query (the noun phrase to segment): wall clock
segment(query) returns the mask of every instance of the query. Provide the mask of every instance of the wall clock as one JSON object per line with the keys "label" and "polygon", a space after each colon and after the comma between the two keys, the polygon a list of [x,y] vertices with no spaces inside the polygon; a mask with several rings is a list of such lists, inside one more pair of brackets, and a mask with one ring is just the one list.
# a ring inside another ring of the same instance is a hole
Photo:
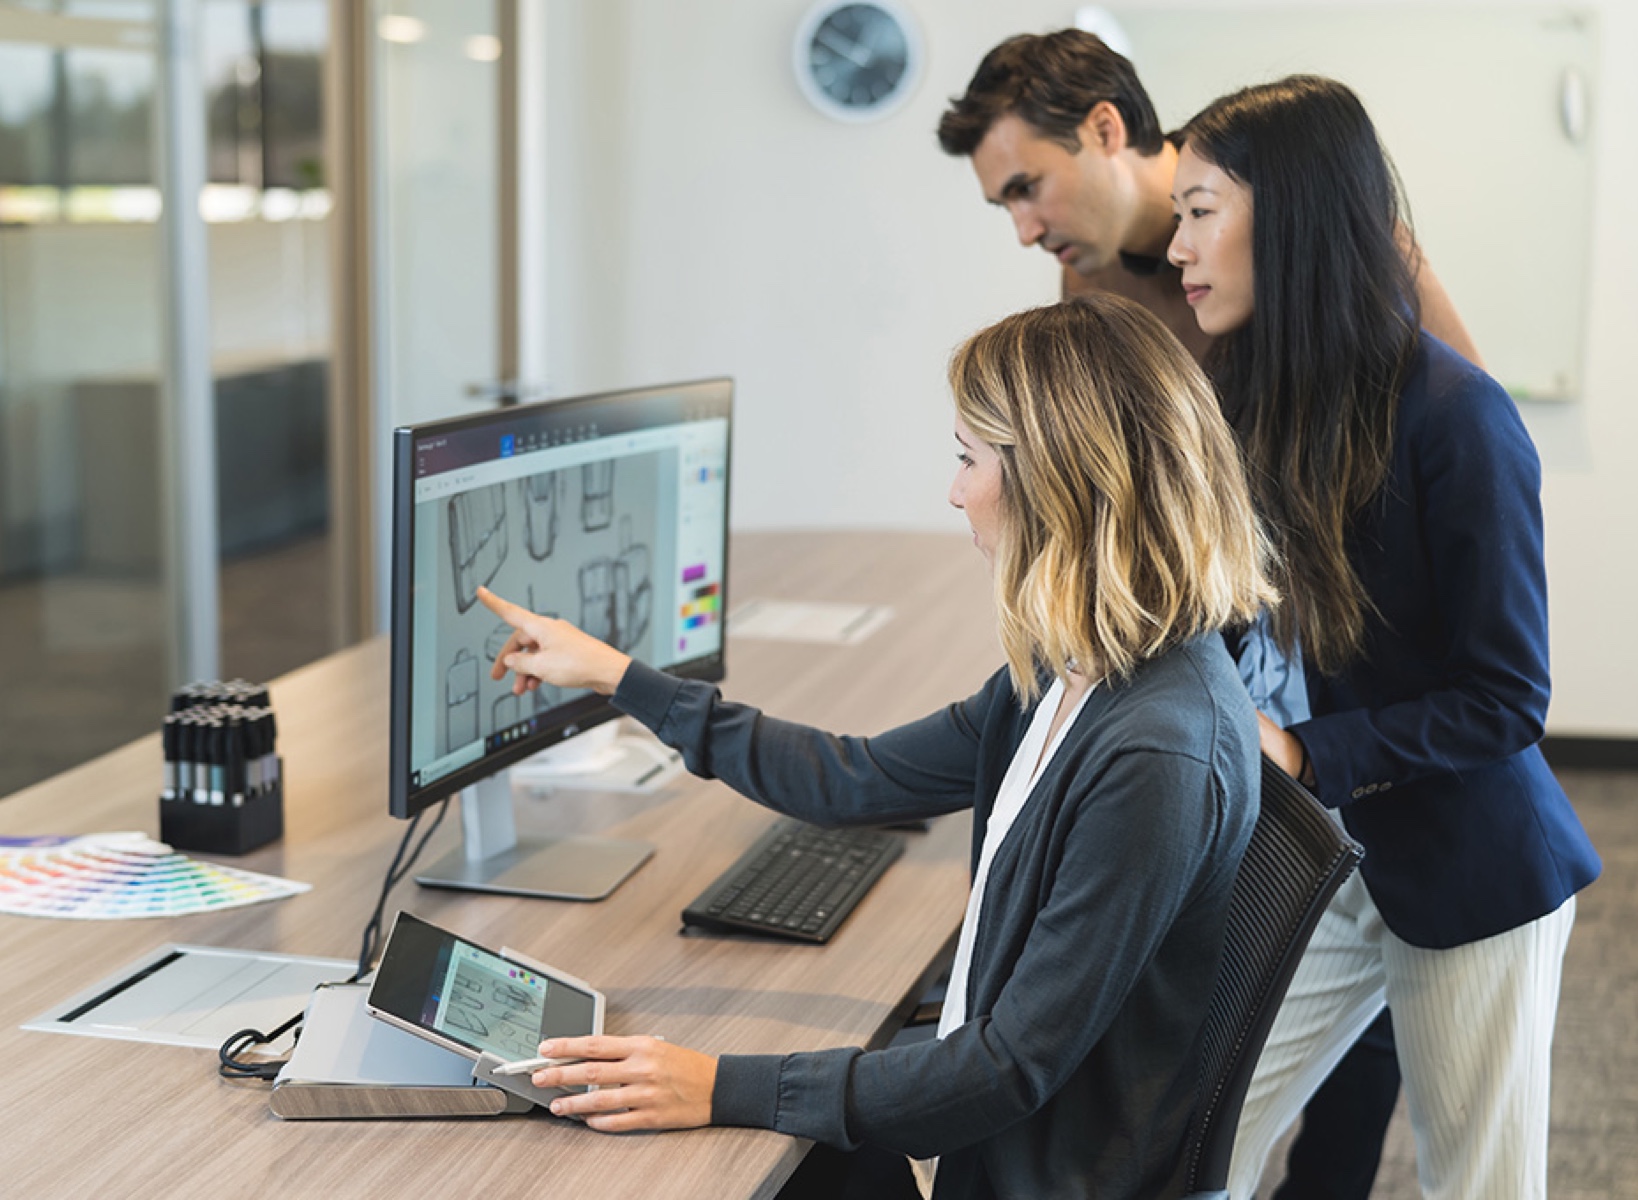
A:
{"label": "wall clock", "polygon": [[825,114],[841,121],[860,122],[877,120],[897,109],[910,97],[921,74],[923,51],[919,29],[911,12],[895,0],[821,0],[808,11],[796,34],[793,63],[800,88],[813,105]]}

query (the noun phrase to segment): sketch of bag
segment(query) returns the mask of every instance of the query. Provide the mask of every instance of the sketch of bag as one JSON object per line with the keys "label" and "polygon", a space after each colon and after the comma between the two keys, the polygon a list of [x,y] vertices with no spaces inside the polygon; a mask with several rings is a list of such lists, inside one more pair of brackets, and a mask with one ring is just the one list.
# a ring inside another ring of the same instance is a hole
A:
{"label": "sketch of bag", "polygon": [[518,696],[508,693],[496,699],[492,706],[492,718],[491,733],[498,733],[516,724],[519,720],[520,712]]}
{"label": "sketch of bag", "polygon": [[606,460],[582,465],[582,499],[581,516],[583,531],[592,532],[607,528],[613,523],[614,511],[613,491],[614,483],[614,460]]}
{"label": "sketch of bag", "polygon": [[579,627],[592,636],[619,648],[619,601],[615,577],[616,563],[611,558],[603,557],[582,564],[578,573],[581,603]]}
{"label": "sketch of bag", "polygon": [[477,740],[479,736],[478,712],[479,667],[477,658],[467,648],[460,648],[446,674],[445,721],[446,741],[442,752],[446,753]]}
{"label": "sketch of bag", "polygon": [[455,495],[448,503],[449,540],[457,610],[465,613],[475,601],[477,588],[492,581],[507,556],[505,490],[500,484]]}
{"label": "sketch of bag", "polygon": [[653,597],[649,550],[647,545],[631,545],[631,524],[629,516],[622,516],[620,526],[621,552],[617,561],[616,578],[621,599],[620,625],[626,643],[618,648],[626,652],[641,643],[648,633],[652,613]]}
{"label": "sketch of bag", "polygon": [[551,555],[555,546],[558,529],[558,480],[556,472],[546,472],[520,480],[525,526],[525,545],[531,557],[537,561],[542,561]]}
{"label": "sketch of bag", "polygon": [[579,574],[581,597],[580,628],[624,652],[632,650],[647,634],[652,612],[652,586],[649,577],[649,553],[646,546],[637,546],[622,552],[618,558],[599,558],[582,565]]}

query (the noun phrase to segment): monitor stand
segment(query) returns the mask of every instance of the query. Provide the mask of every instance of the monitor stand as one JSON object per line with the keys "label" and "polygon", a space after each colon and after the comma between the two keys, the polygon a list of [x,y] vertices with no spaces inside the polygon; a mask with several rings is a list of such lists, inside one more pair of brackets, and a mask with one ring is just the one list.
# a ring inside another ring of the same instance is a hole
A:
{"label": "monitor stand", "polygon": [[510,780],[504,771],[460,792],[463,845],[415,877],[421,885],[550,899],[595,900],[605,898],[651,856],[654,847],[644,842],[584,836],[521,840],[517,837]]}

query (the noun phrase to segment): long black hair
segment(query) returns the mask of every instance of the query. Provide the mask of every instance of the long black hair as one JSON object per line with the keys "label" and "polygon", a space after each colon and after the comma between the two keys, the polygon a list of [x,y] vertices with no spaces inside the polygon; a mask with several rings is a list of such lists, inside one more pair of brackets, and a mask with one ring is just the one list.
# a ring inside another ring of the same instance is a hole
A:
{"label": "long black hair", "polygon": [[1421,324],[1397,177],[1360,100],[1343,84],[1315,76],[1293,76],[1218,99],[1190,121],[1181,134],[1185,146],[1250,189],[1252,195],[1254,311],[1250,322],[1216,342],[1207,363],[1245,452],[1256,503],[1284,560],[1275,576],[1285,601],[1274,616],[1276,638],[1288,652],[1300,640],[1305,657],[1323,672],[1336,673],[1361,653],[1371,603],[1349,558],[1350,534],[1388,476],[1398,399]]}

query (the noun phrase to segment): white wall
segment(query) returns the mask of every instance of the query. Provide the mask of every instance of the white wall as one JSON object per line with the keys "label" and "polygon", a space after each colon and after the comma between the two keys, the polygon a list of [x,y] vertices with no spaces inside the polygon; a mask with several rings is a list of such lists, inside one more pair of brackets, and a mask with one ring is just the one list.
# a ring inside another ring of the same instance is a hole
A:
{"label": "white wall", "polygon": [[[968,164],[940,153],[932,133],[948,97],[961,91],[983,52],[1010,33],[1058,28],[1073,19],[1073,3],[911,0],[927,35],[928,74],[909,106],[877,126],[843,127],[811,111],[791,80],[790,40],[808,0],[552,0],[550,383],[559,394],[725,372],[739,380],[734,521],[738,527],[960,528],[942,502],[952,462],[943,363],[960,337],[1010,310],[1056,297],[1056,267],[1042,252],[1020,253],[1004,216],[982,204]],[[1554,733],[1638,737],[1638,624],[1630,616],[1638,589],[1638,420],[1627,348],[1638,325],[1638,227],[1629,219],[1638,185],[1638,76],[1625,67],[1638,55],[1638,11],[1623,0],[1593,0],[1602,17],[1602,66],[1594,113],[1598,151],[1584,400],[1525,412],[1544,459],[1555,680]],[[1496,286],[1525,292],[1529,282],[1509,276],[1507,247],[1496,247]],[[1476,205],[1505,179],[1469,184]]]}
{"label": "white wall", "polygon": [[[1638,188],[1638,75],[1630,67],[1638,52],[1638,8],[1623,0],[1604,0],[1585,6],[1600,12],[1602,23],[1600,87],[1595,114],[1598,157],[1595,167],[1584,401],[1579,404],[1526,406],[1525,417],[1543,458],[1555,689],[1549,727],[1553,733],[1638,737],[1638,625],[1633,616],[1638,587],[1638,406],[1634,383],[1634,331],[1638,329],[1638,293],[1630,283],[1638,274],[1638,228],[1633,219]],[[1505,247],[1497,247],[1497,285],[1527,291],[1528,281],[1508,278]]]}
{"label": "white wall", "polygon": [[550,383],[558,394],[728,372],[738,381],[734,516],[738,526],[959,527],[943,501],[954,457],[943,364],[960,338],[1012,309],[1053,298],[1056,266],[1043,254],[1018,254],[1005,218],[982,205],[968,164],[942,156],[932,133],[949,94],[962,88],[979,51],[1012,27],[1003,17],[976,15],[946,29],[924,3],[930,71],[908,107],[877,126],[844,126],[816,113],[799,94],[790,69],[791,41],[806,0],[708,0],[682,5],[655,0],[597,6],[562,1],[553,7],[554,63],[575,77],[555,82]]}

